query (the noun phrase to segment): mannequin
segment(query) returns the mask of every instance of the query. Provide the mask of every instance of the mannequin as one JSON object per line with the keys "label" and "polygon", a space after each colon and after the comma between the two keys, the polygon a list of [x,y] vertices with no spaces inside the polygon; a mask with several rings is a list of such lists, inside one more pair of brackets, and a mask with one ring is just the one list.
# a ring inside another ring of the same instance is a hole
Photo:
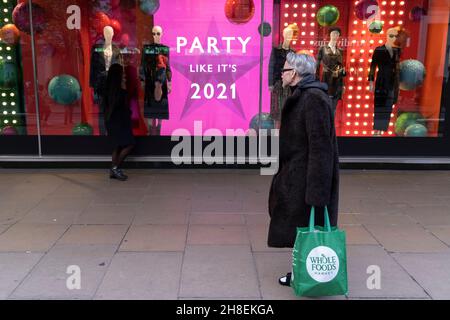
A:
{"label": "mannequin", "polygon": [[145,81],[145,96],[144,115],[148,122],[149,130],[150,135],[160,135],[162,121],[169,119],[169,112],[168,95],[172,90],[171,79],[172,81],[172,75],[169,58],[170,51],[169,47],[162,44],[161,41],[163,34],[163,29],[159,26],[155,26],[152,31],[153,39],[153,44],[144,45],[142,52],[142,58],[140,70],[140,75],[141,81]]}
{"label": "mannequin", "polygon": [[271,93],[271,109],[270,113],[276,124],[276,127],[279,128],[281,121],[281,110],[287,98],[290,94],[290,89],[282,87],[281,71],[285,63],[287,54],[290,52],[294,52],[291,48],[291,42],[297,38],[299,29],[297,25],[294,24],[287,27],[283,30],[283,42],[277,47],[272,49],[269,67],[269,73],[268,77],[269,81],[269,89]]}
{"label": "mannequin", "polygon": [[[385,45],[376,48],[373,55],[369,75],[370,91],[374,92],[375,98],[374,125],[374,136],[381,136],[384,132],[388,130],[393,106],[398,101],[399,91],[399,82],[400,70],[399,66],[401,50],[396,46],[396,42],[398,35],[398,28],[392,28],[387,31],[387,40]],[[376,83],[374,84],[376,74]],[[378,72],[376,73],[378,67]]]}
{"label": "mannequin", "polygon": [[114,36],[114,29],[110,26],[106,26],[103,33],[104,37],[104,43],[94,45],[91,51],[90,78],[90,87],[93,87],[95,101],[98,105],[99,109],[98,117],[99,121],[99,127],[100,135],[105,135],[106,131],[104,121],[104,104],[103,106],[104,89],[109,69],[112,64],[121,64],[123,67],[123,58],[120,49],[111,42]]}
{"label": "mannequin", "polygon": [[[335,112],[339,100],[341,100],[345,89],[344,84],[344,78],[346,74],[345,68],[343,62],[343,58],[344,54],[342,49],[338,47],[338,42],[341,35],[341,30],[338,28],[331,28],[329,31],[330,40],[328,44],[320,48],[317,59],[317,77],[323,82],[328,85],[328,93],[332,101],[333,112]],[[322,72],[322,76],[320,79],[320,66],[323,65]]]}

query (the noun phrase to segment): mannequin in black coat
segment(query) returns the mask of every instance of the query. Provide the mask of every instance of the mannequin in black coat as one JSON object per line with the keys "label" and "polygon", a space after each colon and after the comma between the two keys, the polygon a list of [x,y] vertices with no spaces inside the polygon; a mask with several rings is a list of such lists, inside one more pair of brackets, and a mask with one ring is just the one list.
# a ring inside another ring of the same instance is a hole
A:
{"label": "mannequin in black coat", "polygon": [[[387,41],[385,45],[376,48],[373,55],[368,79],[370,82],[370,91],[374,92],[375,99],[374,102],[374,135],[379,136],[388,130],[393,108],[393,105],[397,103],[399,95],[400,71],[400,57],[401,51],[395,44],[399,31],[395,28],[390,28],[387,33]],[[374,88],[373,83],[376,77],[376,83]]]}
{"label": "mannequin in black coat", "polygon": [[99,107],[99,112],[98,116],[99,120],[99,127],[100,135],[105,135],[106,133],[104,115],[105,106],[104,105],[104,93],[109,67],[115,64],[123,65],[123,59],[120,48],[113,44],[112,40],[114,36],[114,31],[112,27],[106,26],[104,29],[104,44],[97,44],[93,46],[91,51],[90,72],[90,87],[93,88],[97,103]]}
{"label": "mannequin in black coat", "polygon": [[269,212],[271,219],[268,237],[268,246],[280,248],[287,247],[292,248],[295,242],[297,227],[306,227],[309,222],[311,206],[316,206],[316,225],[323,225],[323,215],[324,207],[328,206],[331,224],[336,227],[338,218],[339,180],[339,165],[337,141],[335,132],[331,102],[327,92],[327,85],[315,80],[315,75],[311,74],[302,78],[298,85],[293,88],[294,93],[286,102],[283,110],[280,134],[280,147],[279,170],[273,179],[269,197]]}

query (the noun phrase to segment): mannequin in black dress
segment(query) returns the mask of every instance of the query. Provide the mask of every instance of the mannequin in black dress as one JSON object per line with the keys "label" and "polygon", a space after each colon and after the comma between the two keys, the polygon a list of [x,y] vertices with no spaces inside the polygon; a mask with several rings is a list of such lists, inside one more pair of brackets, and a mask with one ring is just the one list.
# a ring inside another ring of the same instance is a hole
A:
{"label": "mannequin in black dress", "polygon": [[[381,136],[383,132],[388,131],[393,105],[397,103],[399,94],[400,62],[400,58],[401,50],[396,46],[396,42],[398,35],[398,28],[392,28],[387,31],[387,42],[382,46],[376,48],[373,55],[369,74],[370,90],[375,95],[374,120],[374,136]],[[374,86],[375,75],[376,77],[376,82]]]}
{"label": "mannequin in black dress", "polygon": [[[345,89],[344,84],[344,78],[346,73],[343,61],[344,53],[342,49],[338,47],[338,42],[341,35],[341,30],[338,28],[331,28],[329,32],[330,37],[330,41],[327,45],[320,48],[317,59],[317,77],[323,82],[328,85],[328,93],[332,101],[332,106],[335,113],[339,99],[341,101]],[[320,77],[320,67],[322,64],[322,77]]]}
{"label": "mannequin in black dress", "polygon": [[140,72],[141,81],[145,81],[145,94],[144,115],[148,122],[150,135],[159,135],[161,130],[162,120],[169,120],[169,110],[168,95],[172,90],[172,74],[169,59],[170,55],[168,46],[162,44],[161,41],[163,35],[163,31],[161,27],[155,26],[152,31],[154,42],[153,44],[145,45],[142,51],[142,58]]}
{"label": "mannequin in black dress", "polygon": [[270,57],[268,80],[269,78],[269,89],[271,93],[271,104],[270,113],[275,122],[277,128],[279,128],[281,121],[281,113],[284,103],[290,94],[290,88],[283,88],[282,84],[281,73],[286,60],[286,57],[289,52],[293,52],[290,46],[292,41],[295,40],[298,35],[298,27],[295,25],[290,25],[283,30],[283,43],[279,46],[272,49],[271,58]]}

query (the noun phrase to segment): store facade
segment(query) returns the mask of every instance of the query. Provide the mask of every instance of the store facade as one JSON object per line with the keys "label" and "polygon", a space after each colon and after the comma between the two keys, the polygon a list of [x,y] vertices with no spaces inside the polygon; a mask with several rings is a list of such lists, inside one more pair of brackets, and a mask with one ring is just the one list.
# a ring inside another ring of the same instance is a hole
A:
{"label": "store facade", "polygon": [[[110,149],[103,122],[102,90],[109,66],[118,62],[125,70],[128,99],[137,145],[134,159],[171,161],[173,151],[185,137],[192,137],[191,149],[196,150],[194,137],[199,138],[201,151],[215,143],[225,154],[242,156],[237,147],[230,150],[225,146],[229,140],[246,142],[245,157],[260,156],[261,139],[255,149],[251,146],[254,133],[278,128],[283,102],[289,94],[279,83],[286,54],[289,50],[311,54],[318,58],[318,77],[327,82],[336,112],[335,120],[342,157],[396,157],[403,158],[450,157],[450,90],[449,86],[450,46],[449,20],[450,0],[360,1],[332,0],[324,1],[302,0],[159,0],[28,0],[20,1],[4,0],[0,6],[0,160],[82,157],[87,160],[109,155]],[[155,97],[157,84],[161,84],[162,97]]]}

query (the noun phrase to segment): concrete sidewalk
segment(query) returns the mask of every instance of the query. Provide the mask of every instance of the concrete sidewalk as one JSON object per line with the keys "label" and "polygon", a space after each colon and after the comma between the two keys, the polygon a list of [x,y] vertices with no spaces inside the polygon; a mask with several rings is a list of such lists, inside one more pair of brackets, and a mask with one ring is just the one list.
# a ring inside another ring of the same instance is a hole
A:
{"label": "concrete sidewalk", "polygon": [[[0,299],[296,299],[289,288],[278,286],[277,278],[290,269],[290,250],[269,249],[266,245],[268,220],[267,201],[271,178],[258,175],[260,171],[190,170],[129,170],[130,180],[124,183],[109,180],[104,170],[0,170]],[[450,172],[431,172],[342,171],[341,183],[340,226],[347,231],[348,247],[349,299],[381,298],[386,299],[450,299],[450,219]],[[69,290],[66,285],[68,277],[67,268],[73,265],[79,266],[81,271],[81,290]],[[378,266],[381,271],[381,290],[367,288],[369,266]]]}

